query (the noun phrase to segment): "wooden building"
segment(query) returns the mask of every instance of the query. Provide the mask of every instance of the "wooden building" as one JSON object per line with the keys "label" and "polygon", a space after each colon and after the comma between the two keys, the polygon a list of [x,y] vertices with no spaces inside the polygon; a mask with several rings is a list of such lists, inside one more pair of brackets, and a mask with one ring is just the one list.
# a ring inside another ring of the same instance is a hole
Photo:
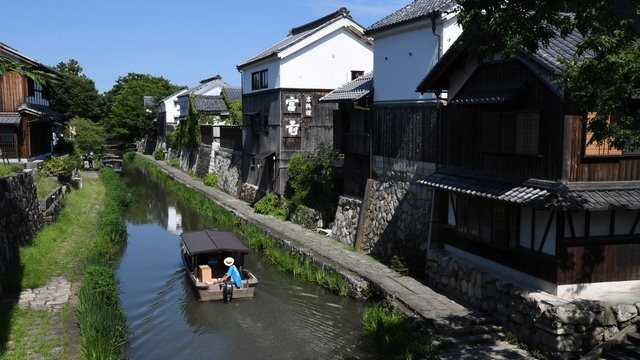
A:
{"label": "wooden building", "polygon": [[553,81],[565,69],[559,59],[570,60],[581,37],[575,33],[563,38],[557,37],[535,54],[517,53],[514,57],[479,63],[468,57],[467,49],[454,45],[418,85],[418,91],[434,93],[446,97],[441,106],[441,138],[437,171],[418,182],[435,190],[438,195],[439,220],[443,230],[434,236],[444,241],[446,251],[530,286],[561,296],[573,296],[594,292],[637,287],[640,283],[640,153],[609,149],[608,145],[589,144],[590,135],[584,128],[585,111],[572,106],[562,88]]}
{"label": "wooden building", "polygon": [[371,141],[371,105],[373,93],[373,73],[369,72],[339,87],[321,98],[319,102],[332,102],[338,104],[338,109],[333,111],[333,144],[334,150],[344,155],[343,166],[344,172],[349,175],[343,177],[343,191],[344,195],[362,199],[364,195],[367,179],[371,177],[372,146]]}
{"label": "wooden building", "polygon": [[[13,71],[0,75],[0,151],[3,159],[14,159],[19,161],[41,159],[51,154],[53,149],[55,138],[54,133],[55,121],[60,115],[49,107],[48,88]],[[0,42],[0,57],[8,58],[13,61],[26,64],[36,70],[51,74],[58,74],[55,70],[49,68],[22,54],[18,51]]]}
{"label": "wooden building", "polygon": [[371,70],[373,65],[372,41],[363,34],[364,29],[352,19],[347,9],[343,8],[326,16],[290,30],[286,37],[238,65],[242,80],[243,124],[243,146],[242,183],[257,188],[257,197],[268,192],[284,193],[288,179],[288,164],[291,157],[296,151],[307,152],[315,151],[321,143],[333,143],[333,112],[338,106],[334,103],[319,103],[319,99],[339,86]]}

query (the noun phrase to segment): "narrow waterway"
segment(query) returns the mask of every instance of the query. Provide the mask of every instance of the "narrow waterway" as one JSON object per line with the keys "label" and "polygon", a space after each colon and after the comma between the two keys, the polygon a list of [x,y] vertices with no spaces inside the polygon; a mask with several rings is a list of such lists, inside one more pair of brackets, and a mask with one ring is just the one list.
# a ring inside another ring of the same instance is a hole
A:
{"label": "narrow waterway", "polygon": [[122,306],[127,315],[127,323],[130,333],[128,359],[375,359],[376,357],[364,343],[360,320],[363,303],[355,300],[336,296],[317,286],[297,280],[290,275],[271,268],[258,253],[252,252],[246,259],[246,267],[256,275],[260,281],[255,299],[226,302],[198,302],[183,271],[179,251],[179,232],[216,227],[170,197],[140,169],[126,169],[123,178],[135,197],[134,203],[127,213],[128,244],[118,268]]}

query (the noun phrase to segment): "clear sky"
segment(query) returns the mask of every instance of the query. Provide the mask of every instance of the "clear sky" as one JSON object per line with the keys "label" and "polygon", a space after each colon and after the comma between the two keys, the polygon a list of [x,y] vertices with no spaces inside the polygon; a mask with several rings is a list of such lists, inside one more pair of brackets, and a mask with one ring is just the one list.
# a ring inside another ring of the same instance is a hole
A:
{"label": "clear sky", "polygon": [[95,81],[98,91],[102,93],[111,89],[118,78],[133,72],[163,77],[176,85],[194,87],[202,80],[219,74],[230,85],[240,86],[240,74],[235,66],[287,36],[290,29],[308,23],[346,6],[354,20],[365,28],[411,2],[407,0],[252,0],[237,1],[217,0],[156,0],[152,1],[134,0],[23,0],[3,2],[1,7],[3,15],[0,41],[41,63],[50,67],[72,59],[77,60],[85,75]]}

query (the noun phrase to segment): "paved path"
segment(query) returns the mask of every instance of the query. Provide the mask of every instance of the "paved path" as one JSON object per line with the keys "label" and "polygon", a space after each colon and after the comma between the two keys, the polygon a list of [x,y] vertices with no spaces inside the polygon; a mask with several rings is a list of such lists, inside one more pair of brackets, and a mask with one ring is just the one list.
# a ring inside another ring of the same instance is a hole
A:
{"label": "paved path", "polygon": [[502,341],[504,335],[501,328],[493,324],[491,320],[472,308],[467,307],[435,291],[413,278],[401,275],[364,253],[350,250],[340,243],[321,233],[312,231],[290,222],[280,220],[270,216],[255,213],[247,203],[218,189],[204,185],[202,181],[170,166],[165,161],[155,161],[152,156],[137,154],[154,163],[175,179],[207,195],[211,200],[274,237],[303,253],[311,255],[323,263],[328,264],[349,278],[362,278],[371,283],[411,314],[420,318],[429,325],[433,334],[444,350],[438,354],[441,360],[457,359],[534,359],[531,355],[516,346]]}

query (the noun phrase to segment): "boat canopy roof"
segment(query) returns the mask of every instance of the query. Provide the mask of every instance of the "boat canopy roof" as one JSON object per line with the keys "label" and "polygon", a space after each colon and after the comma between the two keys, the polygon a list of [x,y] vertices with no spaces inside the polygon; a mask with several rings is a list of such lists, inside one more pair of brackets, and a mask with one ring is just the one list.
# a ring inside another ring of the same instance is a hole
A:
{"label": "boat canopy roof", "polygon": [[248,249],[233,232],[206,229],[204,230],[189,232],[184,232],[180,235],[187,253],[193,255],[203,253],[221,252],[226,251],[240,252],[246,254],[250,251]]}

